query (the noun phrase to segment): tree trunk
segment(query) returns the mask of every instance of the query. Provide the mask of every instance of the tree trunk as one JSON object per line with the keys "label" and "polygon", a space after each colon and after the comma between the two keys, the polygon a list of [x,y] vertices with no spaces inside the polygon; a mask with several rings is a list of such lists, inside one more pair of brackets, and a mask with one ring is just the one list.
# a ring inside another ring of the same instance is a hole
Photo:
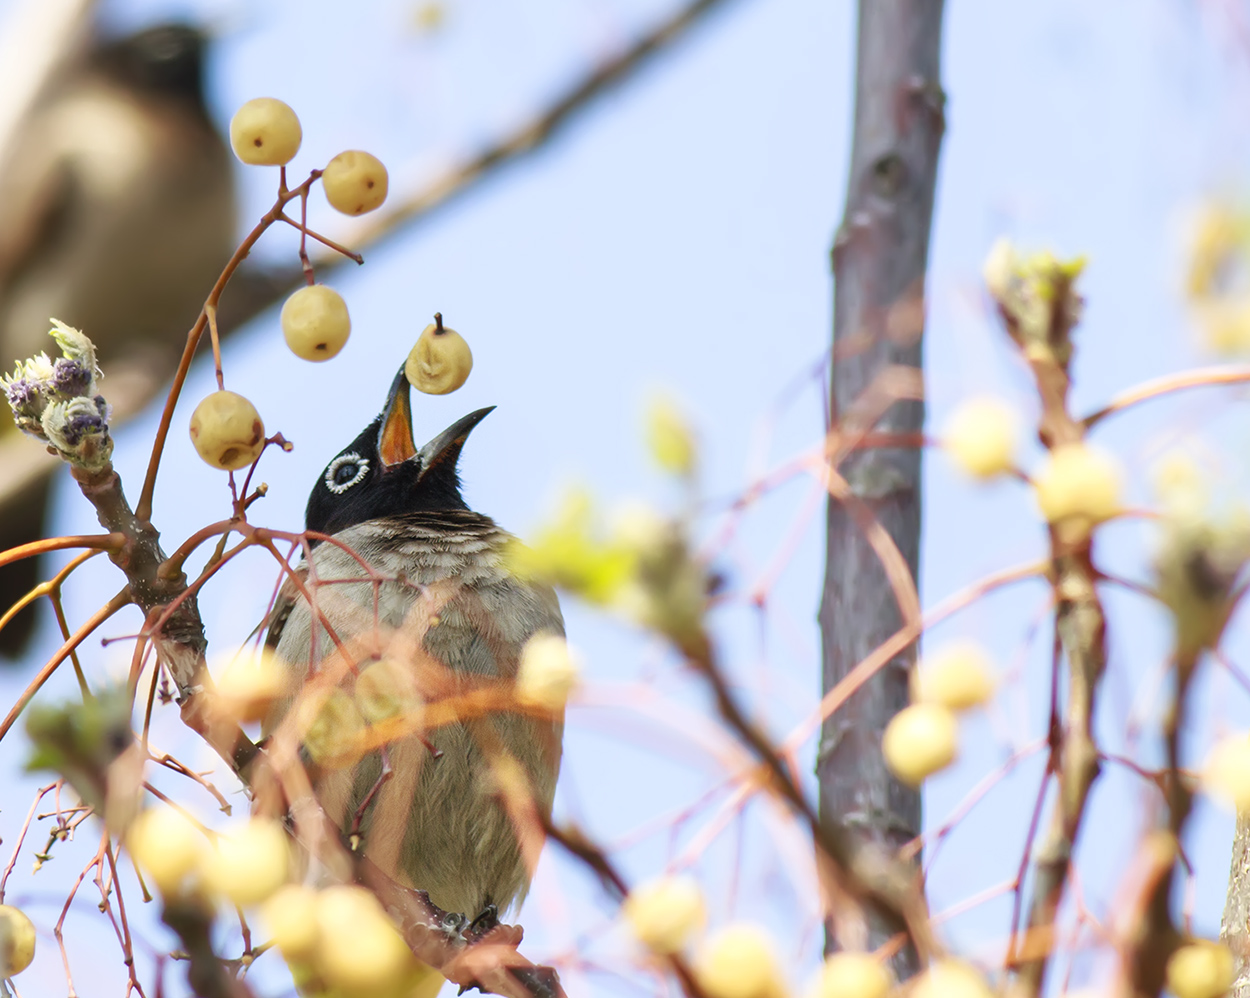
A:
{"label": "tree trunk", "polygon": [[1233,844],[1229,886],[1222,921],[1221,936],[1229,945],[1235,957],[1237,969],[1236,983],[1229,993],[1230,998],[1250,998],[1250,969],[1247,956],[1250,951],[1250,817],[1238,816]]}
{"label": "tree trunk", "polygon": [[[874,378],[891,364],[920,368],[924,317],[924,283],[945,101],[939,78],[942,0],[859,0],[854,128],[846,210],[831,253],[835,287],[831,406],[834,427]],[[882,731],[892,716],[908,702],[908,670],[915,658],[914,647],[897,657],[823,724],[817,764],[822,821],[837,822],[864,842],[895,850],[919,833],[921,812],[919,794],[894,780],[885,766],[880,747]],[[823,650],[823,687],[826,692],[902,625],[902,614],[880,560],[845,505],[831,498],[827,509],[827,565],[820,612]],[[870,509],[898,546],[915,580],[919,558],[921,453],[917,447],[863,450],[845,459],[840,468],[854,496]],[[898,401],[877,424],[879,431],[918,434],[925,414],[922,401]],[[870,913],[869,946],[878,947],[901,928],[878,913]],[[901,980],[916,971],[916,955],[906,949],[895,958],[894,968]],[[826,950],[837,946],[830,925]]]}

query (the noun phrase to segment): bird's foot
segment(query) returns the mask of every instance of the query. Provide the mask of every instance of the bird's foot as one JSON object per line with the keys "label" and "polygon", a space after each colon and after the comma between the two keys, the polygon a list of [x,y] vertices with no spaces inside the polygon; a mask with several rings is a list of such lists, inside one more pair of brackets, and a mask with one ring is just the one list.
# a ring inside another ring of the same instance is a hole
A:
{"label": "bird's foot", "polygon": [[439,927],[450,940],[467,944],[470,940],[466,932],[472,927],[469,920],[464,914],[452,912],[443,912],[439,919]]}

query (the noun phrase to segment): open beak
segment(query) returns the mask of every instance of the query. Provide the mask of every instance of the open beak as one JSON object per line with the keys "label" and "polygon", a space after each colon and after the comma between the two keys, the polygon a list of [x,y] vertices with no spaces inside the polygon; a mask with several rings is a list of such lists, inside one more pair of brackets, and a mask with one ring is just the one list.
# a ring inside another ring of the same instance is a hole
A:
{"label": "open beak", "polygon": [[496,407],[492,406],[477,410],[461,418],[432,439],[418,450],[413,439],[410,387],[402,366],[390,388],[378,440],[378,452],[385,468],[390,468],[416,457],[420,459],[421,469],[418,476],[418,482],[436,465],[449,458],[454,461],[472,429]]}
{"label": "open beak", "polygon": [[402,365],[389,391],[378,439],[378,452],[385,468],[389,468],[402,463],[416,455],[417,451],[413,437],[409,385]]}
{"label": "open beak", "polygon": [[454,464],[470,432],[487,415],[495,409],[493,405],[475,411],[461,418],[424,445],[418,452],[421,463],[421,470],[418,476],[418,482],[439,463],[449,460]]}

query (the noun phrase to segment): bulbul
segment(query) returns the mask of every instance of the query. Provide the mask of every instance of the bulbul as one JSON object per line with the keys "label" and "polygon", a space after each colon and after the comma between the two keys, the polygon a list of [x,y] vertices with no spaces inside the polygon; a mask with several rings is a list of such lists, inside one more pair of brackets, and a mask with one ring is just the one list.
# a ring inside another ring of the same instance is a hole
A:
{"label": "bulbul", "polygon": [[[516,675],[522,646],[538,632],[564,635],[563,620],[554,590],[511,575],[504,550],[514,539],[487,517],[469,510],[461,494],[457,463],[468,434],[492,409],[481,409],[462,418],[420,448],[414,445],[408,383],[402,368],[391,387],[383,413],[329,463],[312,490],[306,509],[306,529],[331,539],[310,538],[311,557],[299,570],[304,591],[288,580],[272,612],[268,643],[299,680],[333,671],[367,714],[366,699],[430,705],[482,683],[505,683]],[[340,769],[313,767],[315,791],[324,810],[346,831],[357,829],[364,854],[399,882],[426,891],[435,905],[473,920],[502,912],[523,898],[530,880],[499,773],[522,771],[530,804],[549,817],[561,756],[563,719],[502,710],[437,727]],[[299,683],[291,697],[277,705],[264,726],[271,733],[298,698]],[[385,680],[363,688],[376,669]]]}
{"label": "bulbul", "polygon": [[[234,247],[236,222],[232,159],[205,108],[203,85],[204,35],[190,26],[166,24],[102,44],[65,62],[30,108],[8,148],[0,151],[0,366],[11,371],[14,361],[52,347],[47,334],[52,316],[84,330],[95,344],[108,379],[110,400],[119,405],[128,383],[160,384],[173,373],[187,333]],[[42,537],[50,483],[43,472],[0,504],[0,550]],[[36,562],[29,559],[0,570],[0,613],[38,582]],[[34,617],[27,613],[0,632],[0,654],[18,654],[29,635]]]}

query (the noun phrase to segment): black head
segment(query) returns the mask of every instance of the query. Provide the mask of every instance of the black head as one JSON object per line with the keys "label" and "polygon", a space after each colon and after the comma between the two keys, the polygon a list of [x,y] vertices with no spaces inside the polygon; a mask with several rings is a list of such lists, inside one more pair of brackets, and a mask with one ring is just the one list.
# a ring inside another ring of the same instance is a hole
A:
{"label": "black head", "polygon": [[132,88],[143,92],[185,98],[199,105],[203,105],[203,60],[207,39],[201,30],[186,24],[169,23],[154,26],[132,35],[107,42],[94,53],[93,61],[105,74]]}
{"label": "black head", "polygon": [[470,432],[494,407],[483,408],[463,417],[419,449],[415,445],[412,432],[409,384],[402,367],[391,386],[384,412],[330,462],[314,486],[306,508],[306,529],[330,535],[362,522],[420,511],[431,512],[468,509],[461,495],[457,464],[461,449]]}

